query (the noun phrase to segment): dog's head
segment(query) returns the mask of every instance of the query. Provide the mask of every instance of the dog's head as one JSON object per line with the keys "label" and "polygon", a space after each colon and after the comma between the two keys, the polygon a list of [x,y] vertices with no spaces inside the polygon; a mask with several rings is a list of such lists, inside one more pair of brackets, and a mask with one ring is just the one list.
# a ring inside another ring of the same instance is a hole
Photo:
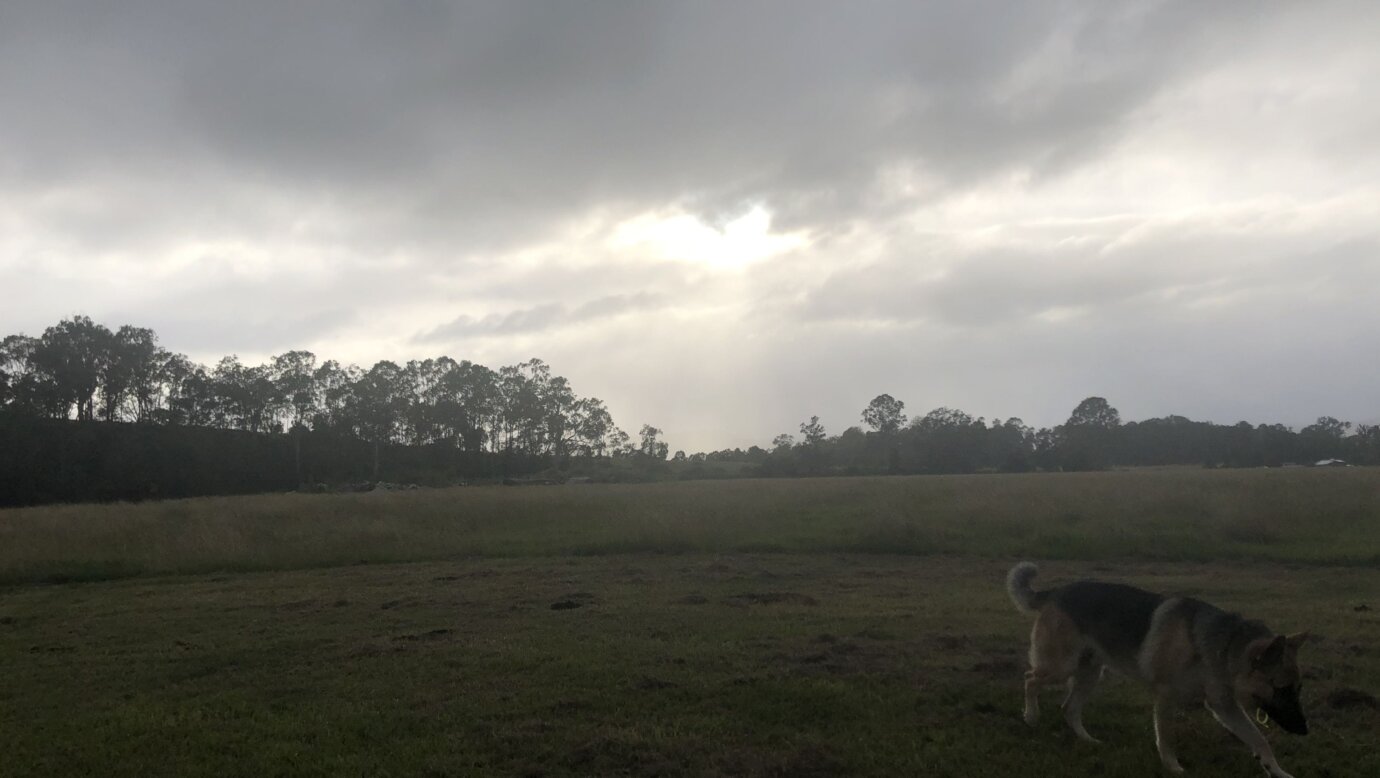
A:
{"label": "dog's head", "polygon": [[1307,633],[1298,633],[1287,636],[1276,636],[1253,641],[1247,648],[1248,668],[1242,680],[1242,690],[1248,694],[1251,700],[1284,730],[1293,734],[1306,735],[1308,730],[1306,719],[1301,707],[1299,696],[1301,681],[1297,660],[1298,648],[1307,640]]}

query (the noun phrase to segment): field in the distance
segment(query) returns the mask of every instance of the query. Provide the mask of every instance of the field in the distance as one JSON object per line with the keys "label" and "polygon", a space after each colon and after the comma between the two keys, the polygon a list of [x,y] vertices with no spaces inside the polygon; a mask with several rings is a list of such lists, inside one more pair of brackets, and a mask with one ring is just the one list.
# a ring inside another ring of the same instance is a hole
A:
{"label": "field in the distance", "polygon": [[[1047,693],[1046,720],[1033,732],[1020,721],[1020,687],[1028,622],[1006,601],[1001,576],[1018,557],[1043,561],[1040,586],[1088,575],[1197,595],[1286,629],[1311,629],[1318,639],[1303,650],[1313,734],[1301,739],[1269,731],[1284,764],[1298,777],[1380,775],[1380,713],[1365,695],[1380,695],[1380,470],[1211,472],[1185,470],[1097,474],[697,483],[618,487],[502,488],[387,494],[261,497],[0,511],[0,775],[1075,775],[1158,775],[1145,692],[1119,679],[1099,690],[1084,718],[1103,746],[1075,742],[1058,717],[1056,690]],[[1181,758],[1193,774],[1251,776],[1259,771],[1243,748],[1198,709],[1178,718]]]}

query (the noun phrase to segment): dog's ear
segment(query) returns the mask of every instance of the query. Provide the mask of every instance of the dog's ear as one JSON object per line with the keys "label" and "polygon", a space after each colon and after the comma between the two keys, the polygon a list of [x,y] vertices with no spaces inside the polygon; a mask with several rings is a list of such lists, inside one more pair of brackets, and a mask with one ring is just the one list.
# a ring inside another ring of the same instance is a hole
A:
{"label": "dog's ear", "polygon": [[1306,642],[1310,636],[1308,632],[1304,631],[1288,635],[1285,638],[1286,644],[1289,650],[1293,652],[1297,652],[1298,648]]}
{"label": "dog's ear", "polygon": [[1282,636],[1276,636],[1272,638],[1260,638],[1249,645],[1247,651],[1253,668],[1259,669],[1276,665],[1282,661],[1286,645],[1286,638]]}

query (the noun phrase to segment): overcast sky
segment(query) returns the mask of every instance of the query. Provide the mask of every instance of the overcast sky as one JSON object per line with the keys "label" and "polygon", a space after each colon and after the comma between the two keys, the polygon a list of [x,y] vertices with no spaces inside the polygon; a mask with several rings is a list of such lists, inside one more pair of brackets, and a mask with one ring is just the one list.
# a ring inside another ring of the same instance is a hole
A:
{"label": "overcast sky", "polygon": [[446,354],[496,367],[539,356],[583,395],[604,398],[621,427],[660,426],[674,451],[764,444],[816,414],[832,435],[855,423],[871,397],[889,392],[915,416],[941,405],[1042,426],[1060,423],[1084,396],[1103,395],[1129,420],[1176,413],[1199,419],[1306,424],[1323,414],[1365,423],[1380,420],[1380,3],[1142,2],[492,2],[0,2],[0,334],[36,334],[70,314],[154,328],[165,347],[208,363],[233,352],[250,363],[293,348],[360,364]]}

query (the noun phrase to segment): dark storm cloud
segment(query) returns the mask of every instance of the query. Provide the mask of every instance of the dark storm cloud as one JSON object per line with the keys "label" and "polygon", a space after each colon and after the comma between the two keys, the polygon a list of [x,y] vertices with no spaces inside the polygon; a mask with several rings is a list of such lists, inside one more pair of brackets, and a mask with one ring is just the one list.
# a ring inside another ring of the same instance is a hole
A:
{"label": "dark storm cloud", "polygon": [[116,6],[60,3],[8,5],[0,28],[0,96],[24,109],[0,126],[0,148],[24,150],[6,160],[7,177],[52,185],[106,170],[173,180],[219,174],[340,202],[364,233],[391,224],[409,240],[512,239],[557,215],[608,203],[684,201],[710,214],[759,198],[778,204],[783,225],[825,223],[856,211],[881,168],[902,160],[949,184],[976,180],[1014,165],[1051,172],[1119,137],[1121,118],[1197,59],[1201,44],[1223,23],[1241,24],[1226,7],[1171,2],[1129,9],[1106,4],[878,3],[855,7],[798,4],[528,3],[132,3]]}

